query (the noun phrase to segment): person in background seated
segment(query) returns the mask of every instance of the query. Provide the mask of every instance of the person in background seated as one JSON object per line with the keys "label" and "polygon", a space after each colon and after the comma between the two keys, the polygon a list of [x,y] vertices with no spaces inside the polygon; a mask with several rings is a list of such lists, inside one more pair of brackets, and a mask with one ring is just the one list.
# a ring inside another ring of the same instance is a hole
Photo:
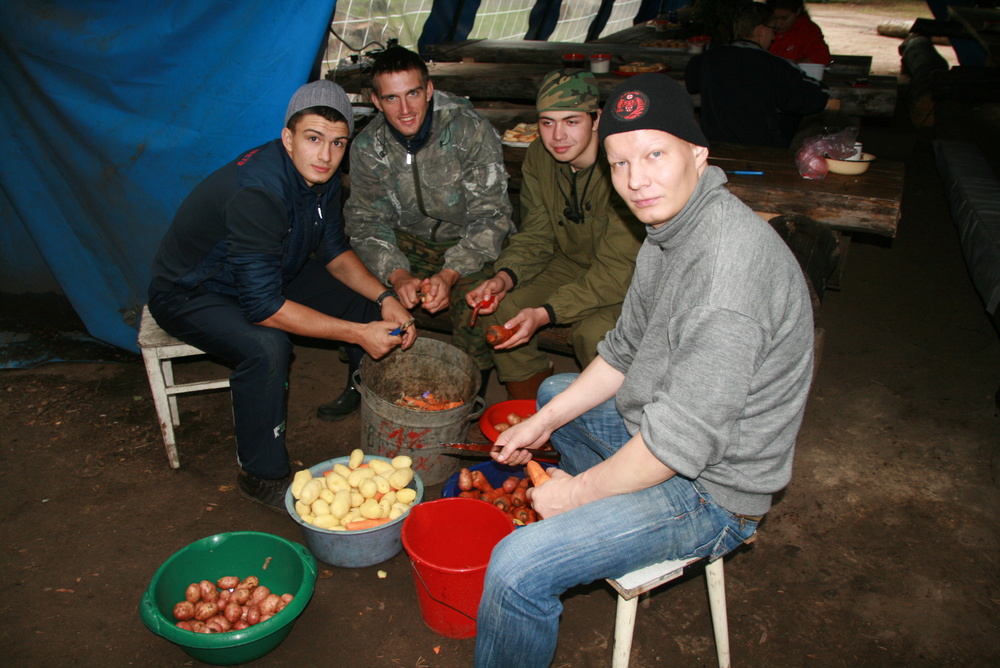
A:
{"label": "person in background seated", "polygon": [[553,373],[553,365],[547,354],[538,350],[536,332],[549,324],[571,325],[570,337],[576,358],[584,368],[595,358],[598,341],[615,325],[634,267],[635,258],[645,232],[612,189],[609,165],[599,146],[597,130],[600,115],[598,82],[592,73],[568,68],[547,74],[535,99],[540,139],[528,147],[522,170],[523,181],[520,195],[521,225],[496,262],[496,274],[466,295],[470,306],[495,296],[499,303],[482,308],[483,326],[504,325],[518,331],[494,348],[493,357],[500,381],[505,384],[509,399],[535,399],[539,384]]}
{"label": "person in background seated", "polygon": [[788,148],[803,117],[823,110],[829,98],[829,91],[825,84],[807,76],[795,65],[768,52],[775,33],[772,10],[762,3],[753,2],[738,8],[733,26],[736,41],[692,57],[685,70],[685,82],[689,93],[701,95],[701,125],[709,140],[749,145]]}
{"label": "person in background seated", "polygon": [[[472,356],[481,372],[480,393],[483,397],[494,362],[481,330],[470,326],[471,309],[466,305],[465,293],[487,279],[504,241],[514,230],[507,190],[508,180],[500,138],[493,126],[464,98],[434,89],[425,61],[417,54],[397,45],[375,55],[370,73],[371,99],[380,112],[353,141],[350,158],[350,194],[344,209],[346,231],[355,250],[367,267],[410,309],[419,306],[432,314],[448,309],[452,327],[452,344]],[[350,403],[339,402],[319,407],[318,418],[334,420],[358,407],[361,397],[355,390]]]}
{"label": "person in background seated", "polygon": [[353,108],[344,91],[332,81],[321,80],[300,87],[289,102],[281,137],[247,152],[202,180],[180,206],[153,261],[148,306],[163,331],[235,366],[230,382],[238,465],[237,489],[245,497],[282,513],[291,470],[285,439],[288,376],[293,348],[290,335],[345,342],[350,359],[356,364],[366,352],[377,359],[400,345],[410,347],[417,336],[412,326],[395,336],[390,333],[409,319],[409,313],[362,264],[345,237],[340,213],[341,165],[353,127]]}
{"label": "person in background seated", "polygon": [[572,587],[624,574],[669,559],[719,559],[752,536],[773,498],[791,479],[794,449],[810,386],[814,358],[812,308],[804,275],[792,252],[773,229],[727,189],[724,171],[708,164],[709,146],[695,119],[692,100],[679,83],[661,74],[641,74],[617,86],[605,104],[599,128],[615,188],[647,230],[618,322],[598,346],[598,356],[582,373],[554,375],[540,386],[537,413],[500,434],[492,457],[505,464],[522,465],[550,439],[562,460],[546,482],[527,491],[532,504],[543,520],[512,531],[493,548],[477,617],[475,668],[542,668],[550,665],[557,645],[563,593]]}
{"label": "person in background seated", "polygon": [[766,5],[773,10],[773,24],[776,29],[776,35],[768,50],[773,54],[795,63],[811,63],[829,65],[831,61],[831,54],[820,27],[811,20],[802,0],[766,0]]}

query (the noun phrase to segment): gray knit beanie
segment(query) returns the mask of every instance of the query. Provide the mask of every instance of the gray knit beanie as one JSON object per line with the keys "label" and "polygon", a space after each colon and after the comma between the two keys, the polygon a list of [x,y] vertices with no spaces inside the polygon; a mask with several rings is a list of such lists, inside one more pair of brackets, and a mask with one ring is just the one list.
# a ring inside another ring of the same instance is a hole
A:
{"label": "gray knit beanie", "polygon": [[331,107],[341,113],[347,121],[349,134],[353,134],[354,126],[354,118],[353,107],[342,87],[331,81],[324,79],[306,84],[300,87],[291,98],[285,116],[285,126],[294,114],[310,107],[321,106]]}

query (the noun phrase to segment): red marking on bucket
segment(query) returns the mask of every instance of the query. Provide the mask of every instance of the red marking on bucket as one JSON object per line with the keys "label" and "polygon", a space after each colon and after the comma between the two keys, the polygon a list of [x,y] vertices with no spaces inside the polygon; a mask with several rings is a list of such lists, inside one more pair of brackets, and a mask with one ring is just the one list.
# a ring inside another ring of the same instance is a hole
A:
{"label": "red marking on bucket", "polygon": [[402,543],[410,559],[419,605],[425,624],[434,632],[445,637],[457,639],[475,637],[477,612],[482,595],[484,579],[492,551],[496,544],[513,531],[513,523],[497,506],[474,499],[446,498],[418,504],[411,509],[404,520],[401,530]]}
{"label": "red marking on bucket", "polygon": [[[424,447],[420,440],[423,436],[429,432],[430,428],[419,431],[408,430],[403,426],[389,432],[387,437],[396,441],[397,447],[404,447],[412,449],[418,449]],[[383,420],[382,426],[391,428],[393,425]]]}
{"label": "red marking on bucket", "polygon": [[430,469],[437,462],[437,457],[433,457],[421,455],[422,456],[411,456],[412,462],[411,468],[415,470],[423,470]]}

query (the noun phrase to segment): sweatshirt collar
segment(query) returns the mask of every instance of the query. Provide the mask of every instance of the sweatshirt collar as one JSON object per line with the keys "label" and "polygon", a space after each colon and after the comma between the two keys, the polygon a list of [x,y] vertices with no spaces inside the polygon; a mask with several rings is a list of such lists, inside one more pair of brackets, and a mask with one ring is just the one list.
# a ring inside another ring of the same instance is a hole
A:
{"label": "sweatshirt collar", "polygon": [[679,213],[658,228],[647,227],[647,239],[662,250],[666,250],[683,242],[693,231],[698,225],[703,213],[705,205],[718,196],[718,189],[726,183],[727,179],[723,171],[718,167],[710,165],[706,167],[688,201]]}

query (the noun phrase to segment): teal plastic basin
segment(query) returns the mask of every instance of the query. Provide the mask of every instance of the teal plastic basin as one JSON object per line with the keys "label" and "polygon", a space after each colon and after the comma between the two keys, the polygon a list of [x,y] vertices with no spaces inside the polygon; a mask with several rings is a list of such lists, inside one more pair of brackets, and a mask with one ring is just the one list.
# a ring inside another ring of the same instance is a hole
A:
{"label": "teal plastic basin", "polygon": [[[201,539],[180,550],[167,559],[154,575],[140,602],[139,611],[143,623],[154,633],[178,645],[193,658],[212,665],[237,665],[258,659],[277,647],[288,635],[295,621],[305,608],[313,594],[317,575],[316,560],[305,546],[268,533],[242,531],[219,534]],[[174,605],[184,599],[187,585],[206,579],[213,582],[230,574],[243,578],[254,575],[275,594],[294,594],[293,601],[270,619],[241,631],[213,634],[196,633],[176,627],[173,612]]]}

